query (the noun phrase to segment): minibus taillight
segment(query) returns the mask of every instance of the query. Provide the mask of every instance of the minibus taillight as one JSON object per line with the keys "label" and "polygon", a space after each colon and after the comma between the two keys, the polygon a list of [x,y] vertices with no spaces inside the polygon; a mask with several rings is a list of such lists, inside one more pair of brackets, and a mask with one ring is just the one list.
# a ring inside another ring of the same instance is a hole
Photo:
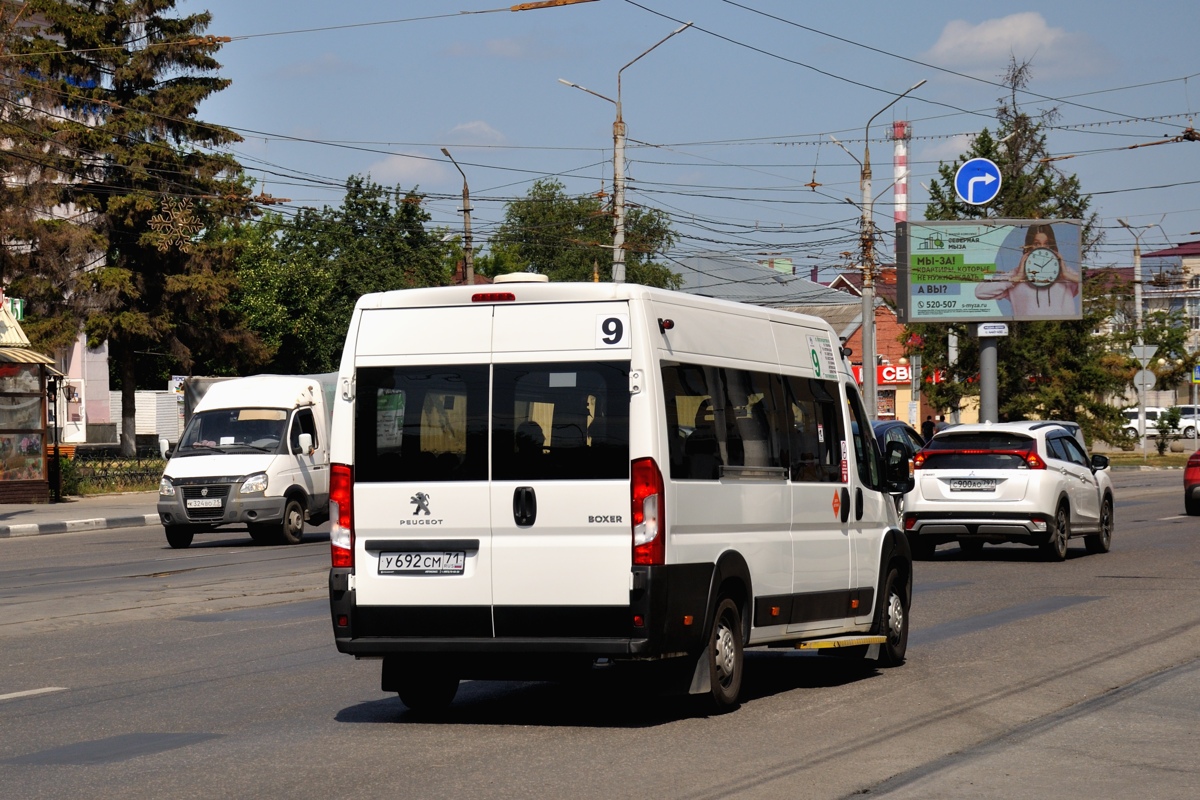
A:
{"label": "minibus taillight", "polygon": [[632,461],[631,496],[631,506],[633,553],[633,563],[640,565],[662,565],[665,561],[665,510],[664,485],[661,472],[652,458],[643,458]]}
{"label": "minibus taillight", "polygon": [[485,292],[472,294],[472,302],[480,303],[495,302],[516,302],[515,294],[510,292]]}
{"label": "minibus taillight", "polygon": [[329,511],[331,523],[330,535],[332,567],[354,567],[354,543],[352,497],[353,473],[351,466],[340,464],[333,464],[331,470],[330,507]]}

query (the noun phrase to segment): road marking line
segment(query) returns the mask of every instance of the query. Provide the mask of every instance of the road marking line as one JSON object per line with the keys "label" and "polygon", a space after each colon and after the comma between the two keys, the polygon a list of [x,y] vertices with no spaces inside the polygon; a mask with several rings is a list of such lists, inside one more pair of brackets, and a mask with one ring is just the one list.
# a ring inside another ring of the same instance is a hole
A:
{"label": "road marking line", "polygon": [[68,690],[68,687],[46,687],[44,688],[29,690],[0,695],[0,701],[44,694]]}

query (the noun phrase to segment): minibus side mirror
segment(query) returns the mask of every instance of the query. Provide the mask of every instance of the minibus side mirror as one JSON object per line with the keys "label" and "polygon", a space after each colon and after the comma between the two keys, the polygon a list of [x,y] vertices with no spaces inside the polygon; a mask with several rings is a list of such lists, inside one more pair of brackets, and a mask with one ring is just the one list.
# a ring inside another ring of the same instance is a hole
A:
{"label": "minibus side mirror", "polygon": [[903,445],[899,442],[886,442],[885,451],[885,475],[888,492],[903,494],[912,490],[915,485],[913,465]]}

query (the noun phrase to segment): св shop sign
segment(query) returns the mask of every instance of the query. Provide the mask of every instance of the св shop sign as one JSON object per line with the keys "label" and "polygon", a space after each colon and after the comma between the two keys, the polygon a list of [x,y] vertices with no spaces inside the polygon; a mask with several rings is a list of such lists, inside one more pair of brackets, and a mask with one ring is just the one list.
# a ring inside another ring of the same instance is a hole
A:
{"label": "\u0441\u0432 shop sign", "polygon": [[[912,383],[912,365],[886,364],[877,366],[877,374],[876,378],[877,385],[907,385]],[[943,372],[939,371],[929,378],[926,378],[926,382],[939,383],[943,381],[944,377]],[[854,365],[853,369],[855,378],[858,383],[862,384],[862,369],[861,365]]]}

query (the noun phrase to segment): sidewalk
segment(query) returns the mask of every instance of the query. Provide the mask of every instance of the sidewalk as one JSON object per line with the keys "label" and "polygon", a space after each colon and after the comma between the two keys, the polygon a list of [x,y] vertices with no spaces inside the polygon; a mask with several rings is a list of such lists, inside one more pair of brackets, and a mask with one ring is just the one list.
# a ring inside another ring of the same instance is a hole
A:
{"label": "sidewalk", "polygon": [[99,530],[113,528],[160,525],[156,507],[158,494],[154,491],[65,498],[63,502],[47,504],[0,504],[0,539],[84,530]]}

